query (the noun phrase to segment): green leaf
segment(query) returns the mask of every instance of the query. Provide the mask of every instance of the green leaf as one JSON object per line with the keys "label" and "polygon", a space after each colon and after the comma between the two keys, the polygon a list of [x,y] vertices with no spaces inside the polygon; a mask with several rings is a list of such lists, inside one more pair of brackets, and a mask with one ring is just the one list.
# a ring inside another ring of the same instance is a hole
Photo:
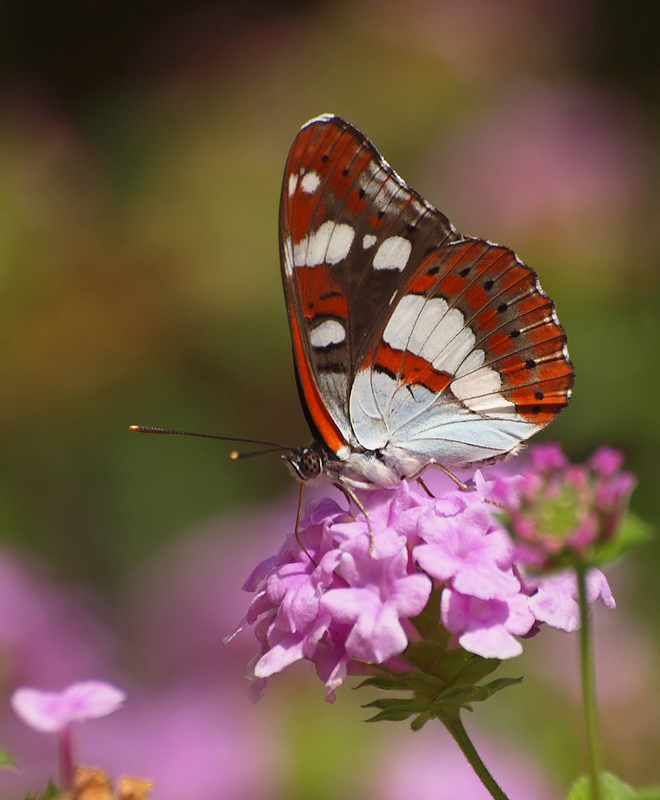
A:
{"label": "green leaf", "polygon": [[521,683],[523,679],[522,677],[518,678],[505,678],[497,679],[487,684],[485,688],[487,688],[490,696],[501,690]]}
{"label": "green leaf", "polygon": [[[602,800],[660,800],[660,788],[652,788],[640,790],[635,790],[611,773],[602,773],[601,778],[601,792]],[[567,800],[592,800],[591,788],[589,778],[585,776],[579,779],[570,790]]]}
{"label": "green leaf", "polygon": [[651,541],[654,537],[654,529],[635,515],[628,512],[624,518],[617,532],[609,542],[598,546],[593,561],[594,566],[602,566],[617,560],[630,550]]}
{"label": "green leaf", "polygon": [[6,750],[0,747],[0,769],[9,769],[9,770],[17,768],[17,763],[13,756]]}
{"label": "green leaf", "polygon": [[488,659],[472,655],[469,661],[464,667],[457,678],[460,683],[467,683],[472,684],[481,680],[496,670],[502,662],[498,659]]}
{"label": "green leaf", "polygon": [[409,718],[413,713],[409,711],[405,711],[385,710],[366,720],[368,722],[391,721],[403,721]]}
{"label": "green leaf", "polygon": [[60,790],[55,783],[51,780],[48,785],[46,789],[42,794],[36,795],[31,793],[26,796],[25,800],[55,800],[58,796],[60,794]]}

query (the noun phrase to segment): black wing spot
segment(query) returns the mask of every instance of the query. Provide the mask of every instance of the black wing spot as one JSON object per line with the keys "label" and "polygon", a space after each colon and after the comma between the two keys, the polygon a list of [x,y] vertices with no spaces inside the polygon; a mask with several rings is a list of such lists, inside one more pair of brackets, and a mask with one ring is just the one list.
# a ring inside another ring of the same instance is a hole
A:
{"label": "black wing spot", "polygon": [[539,414],[541,410],[541,406],[536,405],[531,408],[531,413],[534,415]]}
{"label": "black wing spot", "polygon": [[336,291],[332,291],[324,294],[320,296],[320,300],[325,300],[336,297],[340,297],[342,296],[341,292]]}
{"label": "black wing spot", "polygon": [[427,275],[434,275],[438,274],[440,270],[440,266],[435,266],[431,268],[427,271]]}
{"label": "black wing spot", "polygon": [[380,209],[382,210],[379,210],[377,215],[378,219],[382,219],[385,215],[385,213],[386,213],[384,209]]}
{"label": "black wing spot", "polygon": [[483,286],[486,291],[490,291],[493,287],[495,282],[491,279],[490,279],[485,282],[484,282]]}
{"label": "black wing spot", "polygon": [[387,375],[390,379],[396,379],[397,377],[395,373],[383,365],[376,363],[374,367],[374,371]]}
{"label": "black wing spot", "polygon": [[521,335],[521,331],[517,329],[510,331],[510,338],[514,339],[519,337]]}
{"label": "black wing spot", "polygon": [[342,175],[345,177],[347,177],[350,173],[350,169],[348,168],[344,168],[342,171]]}
{"label": "black wing spot", "polygon": [[532,359],[530,359],[525,362],[525,367],[529,370],[530,370],[536,367],[537,365],[536,361]]}
{"label": "black wing spot", "polygon": [[361,199],[365,196],[366,192],[364,188],[360,188],[358,192],[358,196],[360,200]]}
{"label": "black wing spot", "polygon": [[544,393],[541,391],[537,391],[535,394],[535,399],[539,400],[539,401],[544,399]]}
{"label": "black wing spot", "polygon": [[329,156],[328,154],[324,154],[322,157],[322,161],[324,162],[328,162],[329,158]]}
{"label": "black wing spot", "polygon": [[460,277],[467,277],[471,270],[471,267],[468,266],[463,269],[458,273]]}
{"label": "black wing spot", "polygon": [[504,313],[508,308],[508,304],[506,302],[501,304],[497,307],[497,313],[500,314]]}

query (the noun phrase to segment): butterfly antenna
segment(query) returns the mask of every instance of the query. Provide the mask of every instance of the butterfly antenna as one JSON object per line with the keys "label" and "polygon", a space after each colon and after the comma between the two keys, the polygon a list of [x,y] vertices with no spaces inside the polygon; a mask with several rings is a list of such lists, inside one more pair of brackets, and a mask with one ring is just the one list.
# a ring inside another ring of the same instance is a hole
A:
{"label": "butterfly antenna", "polygon": [[160,428],[137,425],[130,425],[129,430],[133,432],[157,434],[186,436],[219,440],[224,441],[237,442],[260,445],[265,445],[267,449],[260,451],[245,453],[232,452],[230,457],[235,460],[282,450],[291,451],[296,448],[283,444],[260,440],[245,438],[224,436],[194,432]]}
{"label": "butterfly antenna", "polygon": [[278,452],[283,449],[293,449],[291,448],[284,448],[278,445],[274,445],[265,449],[245,452],[233,451],[230,454],[230,460],[244,460],[253,457]]}

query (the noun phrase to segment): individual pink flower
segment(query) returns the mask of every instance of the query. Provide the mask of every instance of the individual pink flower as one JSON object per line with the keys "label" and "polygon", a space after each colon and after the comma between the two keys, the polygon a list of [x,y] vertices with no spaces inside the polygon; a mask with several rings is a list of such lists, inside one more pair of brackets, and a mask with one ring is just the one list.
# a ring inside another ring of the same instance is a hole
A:
{"label": "individual pink flower", "polygon": [[509,538],[497,525],[488,506],[482,503],[470,504],[462,513],[444,517],[441,525],[436,514],[430,510],[419,518],[419,533],[424,543],[414,548],[414,557],[419,566],[433,577],[443,582],[452,580],[452,586],[459,592],[483,599],[504,598],[516,594],[520,589],[520,585],[511,568],[513,551]]}
{"label": "individual pink flower", "polygon": [[58,737],[60,765],[61,788],[68,789],[73,785],[74,763],[72,740],[72,724],[106,716],[121,707],[126,698],[124,692],[111,684],[101,681],[92,680],[73,684],[58,693],[25,687],[16,690],[11,697],[11,705],[18,716],[28,725],[38,731],[48,733],[56,733]]}
{"label": "individual pink flower", "polygon": [[337,567],[337,572],[347,585],[329,590],[322,598],[321,605],[334,621],[350,628],[345,638],[345,649],[349,657],[373,663],[383,663],[388,659],[403,652],[408,642],[401,620],[418,615],[424,608],[431,592],[431,582],[426,575],[407,573],[408,554],[404,541],[397,553],[387,558],[371,558],[366,554],[356,555],[344,552]]}
{"label": "individual pink flower", "polygon": [[60,732],[75,722],[83,722],[108,715],[118,709],[126,699],[125,693],[107,682],[90,680],[73,684],[60,692],[50,692],[26,687],[17,689],[11,697],[11,703],[14,710],[25,723],[36,730],[46,733]]}
{"label": "individual pink flower", "polygon": [[522,653],[522,644],[514,637],[527,635],[535,623],[535,618],[529,606],[528,598],[520,594],[504,599],[484,600],[476,597],[463,595],[451,589],[445,589],[442,594],[441,607],[441,618],[446,629],[454,634],[458,643],[465,649],[482,657],[504,659],[514,657]]}
{"label": "individual pink flower", "polygon": [[[565,570],[561,572],[535,577],[525,581],[530,591],[529,606],[536,619],[553,627],[569,632],[579,629],[580,623],[577,580],[574,570]],[[587,601],[591,604],[598,601],[608,608],[615,608],[615,602],[606,579],[601,571],[592,567],[586,574],[587,588]]]}

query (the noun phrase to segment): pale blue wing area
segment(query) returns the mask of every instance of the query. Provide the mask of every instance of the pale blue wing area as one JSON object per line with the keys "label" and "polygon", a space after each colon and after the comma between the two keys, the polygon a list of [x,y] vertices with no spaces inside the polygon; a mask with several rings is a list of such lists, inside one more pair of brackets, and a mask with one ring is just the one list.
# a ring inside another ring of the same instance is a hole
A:
{"label": "pale blue wing area", "polygon": [[[502,396],[492,392],[492,383],[487,373],[483,380],[485,391],[483,402],[488,408],[488,416],[484,416],[456,400],[452,401],[419,385],[400,385],[391,375],[363,369],[357,375],[351,392],[350,405],[351,421],[355,438],[367,450],[383,450],[392,454],[400,452],[403,462],[405,454],[418,454],[452,469],[465,468],[474,463],[500,457],[518,448],[521,442],[538,431],[538,427],[524,420],[517,414],[514,406]],[[474,392],[471,399],[476,406],[477,397]],[[471,375],[477,375],[482,368],[478,368]]]}

